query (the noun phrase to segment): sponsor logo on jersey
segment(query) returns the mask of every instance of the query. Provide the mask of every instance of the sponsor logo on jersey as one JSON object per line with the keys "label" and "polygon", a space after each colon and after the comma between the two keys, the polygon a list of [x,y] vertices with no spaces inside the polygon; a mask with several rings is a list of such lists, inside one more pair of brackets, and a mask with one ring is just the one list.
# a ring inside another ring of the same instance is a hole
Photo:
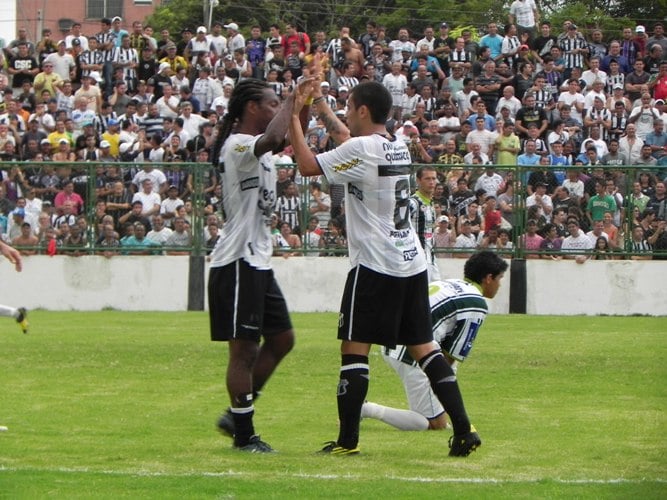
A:
{"label": "sponsor logo on jersey", "polygon": [[250,146],[238,144],[234,146],[234,151],[238,153],[242,153],[247,152],[250,148]]}
{"label": "sponsor logo on jersey", "polygon": [[243,180],[240,184],[240,187],[242,191],[253,189],[256,189],[259,185],[259,177],[254,177]]}
{"label": "sponsor logo on jersey", "polygon": [[[411,162],[411,159],[409,151],[405,145],[406,144],[396,144],[387,142],[382,144],[383,149],[385,152],[385,160],[391,163],[396,162]],[[403,171],[402,173],[386,174],[380,173],[380,175],[402,175]]]}
{"label": "sponsor logo on jersey", "polygon": [[405,238],[409,236],[410,234],[410,228],[406,230],[394,231],[390,231],[389,236],[393,238]]}
{"label": "sponsor logo on jersey", "polygon": [[414,247],[411,249],[403,251],[403,255],[404,261],[412,261],[418,255],[418,251],[416,247]]}
{"label": "sponsor logo on jersey", "polygon": [[333,170],[336,172],[341,172],[349,170],[361,164],[361,159],[356,158],[347,162],[337,165],[333,165]]}

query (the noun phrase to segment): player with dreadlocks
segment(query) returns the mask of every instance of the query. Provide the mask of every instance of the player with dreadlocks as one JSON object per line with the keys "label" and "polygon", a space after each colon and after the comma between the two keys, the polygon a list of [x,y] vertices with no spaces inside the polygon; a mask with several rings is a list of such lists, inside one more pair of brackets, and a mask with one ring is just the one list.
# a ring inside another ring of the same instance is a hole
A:
{"label": "player with dreadlocks", "polygon": [[[226,218],[219,240],[211,255],[211,266],[208,288],[211,335],[213,341],[229,342],[229,359],[226,380],[231,406],[218,422],[220,431],[233,437],[235,449],[252,452],[273,452],[272,448],[255,434],[253,423],[254,400],[280,362],[294,346],[294,334],[286,303],[272,271],[270,260],[273,251],[270,226],[276,200],[276,175],[272,155],[285,148],[287,131],[294,103],[294,95],[289,96],[283,104],[268,84],[255,78],[240,81],[231,95],[227,113],[219,126],[215,154],[222,178],[224,211]],[[307,108],[302,115],[305,124]]]}

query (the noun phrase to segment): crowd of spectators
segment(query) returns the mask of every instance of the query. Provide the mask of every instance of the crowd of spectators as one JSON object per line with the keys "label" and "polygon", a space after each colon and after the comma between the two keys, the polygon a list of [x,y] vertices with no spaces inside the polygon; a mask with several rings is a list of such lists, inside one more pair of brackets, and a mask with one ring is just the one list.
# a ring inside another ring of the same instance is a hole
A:
{"label": "crowd of spectators", "polygon": [[[667,250],[665,184],[667,141],[664,125],[667,115],[667,40],[662,23],[626,26],[619,34],[581,28],[568,20],[561,28],[542,21],[533,0],[514,0],[504,27],[489,21],[481,37],[467,29],[452,37],[448,23],[426,24],[420,33],[401,28],[393,34],[370,20],[362,34],[343,26],[331,37],[322,30],[309,35],[293,24],[241,27],[234,22],[184,29],[176,35],[118,17],[100,20],[100,32],[83,34],[79,23],[73,23],[69,34],[56,42],[49,29],[34,43],[21,28],[16,39],[3,44],[0,60],[0,161],[5,161],[0,188],[0,229],[4,238],[29,252],[79,254],[94,248],[105,254],[186,252],[192,247],[192,213],[207,217],[200,240],[211,248],[223,223],[220,178],[211,164],[218,120],[224,115],[234,84],[249,77],[265,79],[279,96],[286,97],[308,72],[312,55],[322,54],[326,75],[321,84],[330,108],[344,121],[349,90],[367,79],[381,82],[393,95],[393,110],[386,129],[408,144],[414,164],[436,164],[439,181],[434,200],[437,214],[434,236],[439,255],[465,256],[464,249],[523,247],[531,257],[581,256],[614,259],[616,249],[631,252],[634,258],[650,258],[654,249]],[[275,156],[278,169],[277,204],[273,225],[276,254],[294,257],[316,247],[321,255],[338,255],[346,250],[343,191],[321,179],[299,179],[287,149]],[[313,117],[306,135],[314,153],[334,146],[323,122]],[[192,204],[194,163],[203,168],[205,207],[200,213]],[[92,177],[83,162],[101,162]]]}

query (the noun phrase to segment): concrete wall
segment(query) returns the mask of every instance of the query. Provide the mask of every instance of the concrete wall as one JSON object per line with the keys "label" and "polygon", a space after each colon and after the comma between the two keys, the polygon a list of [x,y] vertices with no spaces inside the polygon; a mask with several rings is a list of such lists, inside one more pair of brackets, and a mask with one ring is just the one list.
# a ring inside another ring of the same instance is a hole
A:
{"label": "concrete wall", "polygon": [[[59,256],[31,256],[24,259],[24,271],[19,274],[4,260],[0,266],[0,303],[10,305],[53,310],[99,310],[105,308],[124,310],[187,310],[188,256],[134,256],[106,258],[98,256],[75,257]],[[527,265],[527,313],[532,314],[591,315],[667,315],[667,302],[664,290],[667,279],[667,263],[656,261],[590,261],[580,266],[572,261],[557,261],[528,260]],[[276,275],[291,310],[296,312],[337,311],[349,265],[348,258],[295,257],[289,259],[275,258],[273,264]],[[492,313],[508,313],[510,284],[508,272],[498,295],[490,304]],[[443,278],[462,276],[463,259],[438,259]]]}

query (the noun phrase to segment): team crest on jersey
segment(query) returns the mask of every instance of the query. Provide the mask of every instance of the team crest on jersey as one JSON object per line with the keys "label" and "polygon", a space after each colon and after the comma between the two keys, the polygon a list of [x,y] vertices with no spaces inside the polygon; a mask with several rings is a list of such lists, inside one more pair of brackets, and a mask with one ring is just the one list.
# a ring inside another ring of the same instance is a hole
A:
{"label": "team crest on jersey", "polygon": [[242,153],[247,152],[250,148],[250,146],[238,144],[234,146],[234,151],[238,153]]}
{"label": "team crest on jersey", "polygon": [[357,166],[362,163],[361,159],[356,158],[346,162],[342,163],[338,165],[333,165],[333,170],[336,172],[341,172],[349,170]]}

